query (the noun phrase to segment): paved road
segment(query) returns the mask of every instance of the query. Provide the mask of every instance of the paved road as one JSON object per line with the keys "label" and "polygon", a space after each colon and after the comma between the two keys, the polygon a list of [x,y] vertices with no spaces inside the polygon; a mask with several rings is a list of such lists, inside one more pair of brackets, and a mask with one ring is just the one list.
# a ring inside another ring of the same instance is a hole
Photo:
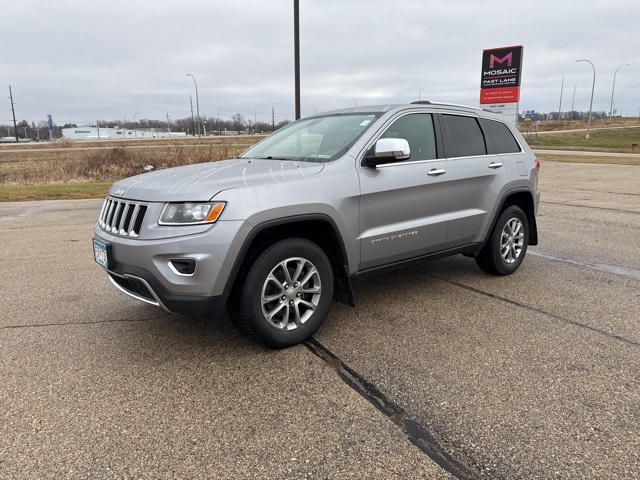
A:
{"label": "paved road", "polygon": [[611,126],[591,127],[590,129],[584,128],[577,129],[559,130],[539,131],[535,134],[551,134],[557,133],[580,132],[587,132],[588,130],[592,131],[607,130],[623,129],[632,128],[640,128],[640,125],[625,125],[621,126]]}
{"label": "paved road", "polygon": [[637,239],[640,223],[640,171],[637,167],[543,162],[541,173],[540,246],[533,248],[519,272],[505,279],[482,274],[470,259],[456,257],[382,275],[356,284],[357,309],[334,305],[326,322],[311,343],[283,351],[267,351],[244,340],[223,320],[208,322],[171,315],[115,292],[91,257],[91,228],[101,202],[92,200],[0,204],[0,406],[0,478],[541,478],[639,478],[640,472],[640,250]]}
{"label": "paved road", "polygon": [[618,157],[633,158],[637,159],[640,158],[640,152],[636,153],[631,152],[627,153],[604,152],[586,151],[559,150],[545,149],[537,148],[533,151],[537,154],[562,155],[582,156],[593,157]]}

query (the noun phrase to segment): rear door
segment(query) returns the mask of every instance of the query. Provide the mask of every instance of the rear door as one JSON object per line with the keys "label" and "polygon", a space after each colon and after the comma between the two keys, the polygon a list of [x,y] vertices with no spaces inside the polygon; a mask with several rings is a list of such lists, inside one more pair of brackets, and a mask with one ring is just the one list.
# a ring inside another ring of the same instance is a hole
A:
{"label": "rear door", "polygon": [[443,249],[446,240],[448,220],[450,174],[446,159],[439,158],[433,113],[409,113],[397,117],[378,138],[405,138],[409,143],[411,154],[409,159],[379,166],[375,168],[358,166],[361,188],[360,213],[361,269],[368,268],[421,255]]}
{"label": "rear door", "polygon": [[471,114],[455,113],[441,113],[440,117],[443,133],[445,153],[450,167],[451,180],[450,220],[446,244],[447,249],[484,240],[489,230],[493,216],[499,206],[500,200],[508,187],[509,177],[506,165],[498,154],[488,154],[487,145],[479,117]]}

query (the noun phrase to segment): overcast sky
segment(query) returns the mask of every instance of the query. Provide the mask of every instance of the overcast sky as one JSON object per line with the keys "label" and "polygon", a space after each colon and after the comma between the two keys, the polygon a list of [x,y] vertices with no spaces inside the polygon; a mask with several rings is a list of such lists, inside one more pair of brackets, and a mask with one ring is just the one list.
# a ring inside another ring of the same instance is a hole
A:
{"label": "overcast sky", "polygon": [[[67,123],[87,124],[99,120],[142,119],[176,119],[190,116],[189,95],[195,103],[195,88],[189,72],[197,79],[201,115],[226,118],[241,112],[247,119],[271,122],[272,106],[277,121],[294,118],[293,0],[184,0],[173,2],[161,0],[13,0],[2,0],[0,9],[0,104],[0,125],[12,122],[8,86],[12,87],[17,119],[39,122],[51,113],[58,126]],[[482,49],[523,44],[524,52],[520,110],[558,111],[564,71],[562,111],[570,111],[575,88],[575,110],[588,111],[593,75],[592,66],[577,59],[588,59],[596,66],[596,79],[593,111],[609,111],[615,70],[623,64],[616,77],[614,102],[620,115],[638,116],[640,107],[640,0],[593,2],[581,0],[300,0],[301,72],[302,116],[348,106],[410,102],[421,99],[478,106]]]}

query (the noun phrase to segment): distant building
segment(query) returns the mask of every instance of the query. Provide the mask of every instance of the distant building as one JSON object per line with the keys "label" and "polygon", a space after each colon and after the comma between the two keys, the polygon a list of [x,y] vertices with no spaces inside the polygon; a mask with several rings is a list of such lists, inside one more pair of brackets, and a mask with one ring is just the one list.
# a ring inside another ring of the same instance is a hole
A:
{"label": "distant building", "polygon": [[[14,137],[0,137],[0,143],[16,143],[16,138]],[[18,142],[23,143],[27,142],[31,142],[34,140],[30,138],[20,138],[19,137]]]}
{"label": "distant building", "polygon": [[187,136],[184,132],[168,132],[156,131],[153,129],[140,130],[142,129],[132,130],[122,128],[92,127],[75,127],[73,128],[63,128],[62,133],[63,137],[70,140],[102,140],[141,139],[158,138],[181,137]]}

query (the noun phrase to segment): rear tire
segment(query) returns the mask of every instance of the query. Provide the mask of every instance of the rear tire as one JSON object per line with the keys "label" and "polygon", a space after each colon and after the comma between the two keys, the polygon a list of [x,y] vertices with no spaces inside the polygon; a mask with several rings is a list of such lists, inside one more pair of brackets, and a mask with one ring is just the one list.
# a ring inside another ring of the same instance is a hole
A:
{"label": "rear tire", "polygon": [[334,281],[331,263],[322,249],[312,241],[302,238],[285,238],[274,243],[252,257],[239,278],[239,282],[231,298],[230,315],[236,327],[242,333],[254,341],[272,348],[283,348],[299,344],[313,335],[324,321],[332,302]]}
{"label": "rear tire", "polygon": [[500,216],[486,244],[475,259],[478,266],[485,272],[496,275],[509,275],[516,271],[524,259],[528,247],[529,229],[527,218],[520,207],[513,205],[505,209]]}

